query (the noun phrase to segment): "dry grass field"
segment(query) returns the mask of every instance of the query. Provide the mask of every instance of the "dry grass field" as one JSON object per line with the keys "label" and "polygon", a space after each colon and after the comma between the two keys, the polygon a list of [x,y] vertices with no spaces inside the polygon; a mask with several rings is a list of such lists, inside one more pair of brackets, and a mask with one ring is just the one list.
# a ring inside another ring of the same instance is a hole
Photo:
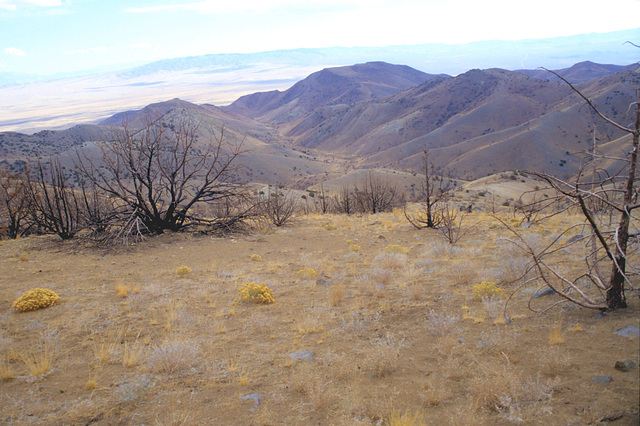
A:
{"label": "dry grass field", "polygon": [[[623,337],[612,333],[628,325],[640,326],[638,293],[628,292],[629,308],[597,316],[595,311],[567,305],[538,316],[526,306],[539,285],[526,286],[512,298],[506,320],[502,308],[527,262],[508,240],[512,236],[491,215],[478,211],[465,218],[467,233],[457,245],[449,246],[435,230],[414,230],[399,211],[371,216],[307,215],[282,228],[264,229],[224,238],[179,233],[149,238],[131,247],[105,250],[43,236],[1,242],[0,251],[0,424],[292,425],[344,425],[601,424],[638,425],[639,368],[625,372],[614,369],[617,359],[639,360],[638,338]],[[61,300],[49,308],[21,314],[13,310],[12,303],[25,291],[38,287],[56,291]],[[561,216],[546,224],[518,228],[532,241],[544,242],[579,217]],[[240,292],[244,283],[266,284],[276,300],[270,304],[241,303]],[[557,260],[565,268],[574,268],[581,254],[562,252]],[[547,296],[531,302],[536,309],[548,306],[558,296]],[[593,381],[600,376],[610,376],[610,382]]]}

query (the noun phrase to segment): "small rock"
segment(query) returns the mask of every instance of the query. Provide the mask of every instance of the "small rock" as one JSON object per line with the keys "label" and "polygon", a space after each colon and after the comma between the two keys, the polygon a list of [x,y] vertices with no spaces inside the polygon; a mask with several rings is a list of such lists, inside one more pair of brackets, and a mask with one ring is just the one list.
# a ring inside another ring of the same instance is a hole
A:
{"label": "small rock", "polygon": [[624,411],[620,410],[616,411],[614,411],[602,417],[598,422],[603,422],[607,425],[607,422],[613,422],[620,419],[624,417]]}
{"label": "small rock", "polygon": [[265,394],[251,394],[241,397],[242,400],[253,400],[254,404],[250,410],[251,411],[253,411],[259,407],[261,403],[265,396]]}
{"label": "small rock", "polygon": [[298,351],[290,353],[289,356],[293,361],[306,361],[310,362],[314,360],[314,355],[313,351],[305,350],[301,351]]}
{"label": "small rock", "polygon": [[386,237],[382,236],[384,235],[380,235],[379,234],[378,239],[385,240],[386,240]]}
{"label": "small rock", "polygon": [[592,379],[595,383],[608,383],[612,381],[612,380],[611,376],[606,375],[604,376],[597,376]]}
{"label": "small rock", "polygon": [[534,299],[546,296],[554,295],[558,293],[550,287],[547,287],[535,293],[531,298]]}
{"label": "small rock", "polygon": [[615,369],[626,372],[637,366],[637,364],[634,360],[628,359],[620,359],[622,360],[617,360],[615,364]]}
{"label": "small rock", "polygon": [[316,280],[316,285],[319,286],[331,286],[332,284],[332,283],[324,279],[320,279]]}
{"label": "small rock", "polygon": [[621,328],[613,333],[622,336],[631,338],[635,338],[640,336],[640,328],[637,326],[632,325],[628,325],[628,326]]}

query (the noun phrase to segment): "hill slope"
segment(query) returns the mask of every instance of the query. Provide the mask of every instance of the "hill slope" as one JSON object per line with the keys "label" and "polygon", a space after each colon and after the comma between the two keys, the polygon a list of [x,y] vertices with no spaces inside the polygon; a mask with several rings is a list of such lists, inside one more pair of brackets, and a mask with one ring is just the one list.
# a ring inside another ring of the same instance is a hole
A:
{"label": "hill slope", "polygon": [[[554,70],[557,74],[571,83],[583,83],[588,81],[605,77],[615,73],[623,72],[627,70],[632,69],[638,66],[637,64],[627,65],[628,66],[607,64],[600,64],[589,61],[583,61],[566,68]],[[533,70],[517,70],[515,71],[533,78],[555,81],[561,81],[558,77],[551,73],[543,69],[535,69]]]}
{"label": "hill slope", "polygon": [[[26,160],[60,154],[68,159],[73,149],[79,145],[93,146],[108,135],[109,127],[125,124],[136,128],[151,120],[161,120],[168,127],[181,116],[200,124],[199,137],[205,142],[224,128],[226,141],[242,144],[248,152],[241,157],[245,167],[237,180],[276,184],[290,184],[302,189],[327,178],[366,168],[389,169],[412,173],[420,170],[423,149],[429,149],[435,166],[452,177],[471,180],[493,173],[516,169],[532,169],[564,177],[574,176],[582,165],[580,152],[591,148],[592,128],[596,124],[602,152],[619,157],[629,142],[620,131],[607,126],[584,106],[584,101],[565,84],[501,69],[473,70],[454,77],[429,75],[408,67],[376,62],[345,67],[331,68],[314,73],[285,91],[262,92],[240,98],[229,107],[218,107],[207,104],[198,105],[178,99],[150,104],[139,110],[120,112],[96,125],[84,125],[61,131],[45,131],[30,135],[12,132],[0,133],[0,159],[17,169]],[[576,84],[606,115],[627,125],[631,119],[628,106],[635,100],[640,77],[634,67],[614,74],[617,66],[582,63],[561,72],[582,80],[592,69],[605,76]]]}
{"label": "hill slope", "polygon": [[382,62],[369,62],[346,67],[328,68],[312,74],[283,92],[277,91],[258,93],[241,97],[225,109],[229,111],[272,124],[289,122],[325,106],[347,105],[388,96],[418,85],[436,77],[406,66],[393,65]]}
{"label": "hill slope", "polygon": [[[421,85],[390,96],[352,104],[331,104],[320,107],[295,120],[284,124],[269,112],[262,111],[261,120],[270,120],[295,147],[351,157],[363,167],[388,167],[412,170],[419,168],[421,152],[431,148],[436,165],[456,177],[474,179],[492,173],[518,168],[530,168],[566,177],[576,173],[581,164],[579,158],[571,154],[584,148],[594,119],[581,100],[566,84],[527,77],[521,73],[497,69],[471,71],[453,78],[434,78]],[[640,77],[630,70],[583,83],[579,87],[612,119],[624,122],[628,105],[632,102]],[[595,119],[600,131],[610,140],[623,136],[620,132],[606,127],[601,119]]]}

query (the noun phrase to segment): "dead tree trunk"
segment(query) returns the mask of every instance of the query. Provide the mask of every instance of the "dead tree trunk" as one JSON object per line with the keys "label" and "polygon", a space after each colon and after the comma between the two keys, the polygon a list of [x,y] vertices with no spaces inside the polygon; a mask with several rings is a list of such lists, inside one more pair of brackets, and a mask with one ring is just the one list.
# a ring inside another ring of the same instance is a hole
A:
{"label": "dead tree trunk", "polygon": [[627,246],[629,238],[629,229],[631,217],[631,210],[639,206],[633,202],[636,194],[635,185],[635,177],[637,169],[639,139],[640,133],[640,89],[639,91],[639,98],[636,107],[635,129],[632,133],[633,136],[629,162],[629,173],[626,183],[623,201],[623,209],[615,238],[616,245],[613,257],[613,262],[609,289],[607,292],[607,305],[609,309],[627,308],[624,291]]}

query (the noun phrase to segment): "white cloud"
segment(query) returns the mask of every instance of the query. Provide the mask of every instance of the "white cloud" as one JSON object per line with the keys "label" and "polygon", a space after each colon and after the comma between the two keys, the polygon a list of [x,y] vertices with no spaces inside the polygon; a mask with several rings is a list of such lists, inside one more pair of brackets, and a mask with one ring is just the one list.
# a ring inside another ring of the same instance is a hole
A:
{"label": "white cloud", "polygon": [[0,9],[9,10],[13,11],[18,8],[27,7],[55,7],[62,6],[62,0],[0,0]]}
{"label": "white cloud", "polygon": [[8,48],[4,48],[3,51],[6,55],[19,56],[26,56],[26,53],[22,50],[17,48],[9,47]]}

